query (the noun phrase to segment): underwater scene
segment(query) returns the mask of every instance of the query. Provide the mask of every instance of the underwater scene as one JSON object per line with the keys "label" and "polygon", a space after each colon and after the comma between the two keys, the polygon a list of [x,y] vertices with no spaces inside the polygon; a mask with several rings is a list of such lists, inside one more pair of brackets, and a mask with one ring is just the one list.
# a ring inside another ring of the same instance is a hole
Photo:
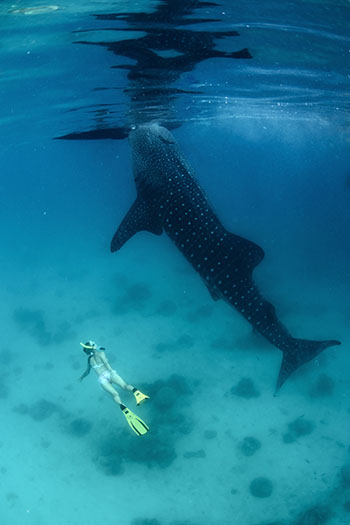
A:
{"label": "underwater scene", "polygon": [[350,521],[350,9],[349,0],[113,0],[36,0],[2,0],[0,7],[1,316],[0,379],[1,426],[0,445],[0,525],[348,525]]}

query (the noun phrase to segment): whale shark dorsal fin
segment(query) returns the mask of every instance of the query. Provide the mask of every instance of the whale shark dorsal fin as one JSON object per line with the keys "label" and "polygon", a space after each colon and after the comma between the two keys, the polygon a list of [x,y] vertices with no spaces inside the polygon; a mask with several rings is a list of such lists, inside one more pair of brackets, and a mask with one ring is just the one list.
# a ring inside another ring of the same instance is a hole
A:
{"label": "whale shark dorsal fin", "polygon": [[160,236],[163,230],[159,217],[152,211],[144,200],[139,195],[127,213],[115,234],[111,242],[111,251],[114,252],[118,250],[135,234],[140,231],[148,231]]}
{"label": "whale shark dorsal fin", "polygon": [[230,232],[227,232],[227,241],[231,250],[236,254],[239,255],[241,263],[243,263],[246,268],[250,268],[252,270],[263,260],[264,256],[264,250],[259,246],[255,243],[249,240],[234,234]]}

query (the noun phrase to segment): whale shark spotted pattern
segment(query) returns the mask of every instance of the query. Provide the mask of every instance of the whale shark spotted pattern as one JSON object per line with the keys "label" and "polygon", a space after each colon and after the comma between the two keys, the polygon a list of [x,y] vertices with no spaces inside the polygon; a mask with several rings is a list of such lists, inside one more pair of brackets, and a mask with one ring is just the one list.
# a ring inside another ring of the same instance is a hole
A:
{"label": "whale shark spotted pattern", "polygon": [[113,238],[111,245],[111,252],[119,250],[126,241],[139,231],[146,230],[158,235],[164,231],[203,279],[211,295],[214,300],[222,299],[238,310],[251,324],[264,337],[283,352],[283,358],[276,386],[276,393],[293,371],[316,356],[327,347],[340,344],[338,340],[316,341],[293,338],[277,317],[274,306],[263,298],[252,278],[253,269],[260,263],[264,256],[262,248],[250,241],[226,230],[211,207],[206,196],[199,186],[186,162],[179,151],[174,138],[168,130],[156,124],[148,124],[135,127],[130,133],[129,138],[132,150],[134,175],[137,192],[136,200],[125,217]]}

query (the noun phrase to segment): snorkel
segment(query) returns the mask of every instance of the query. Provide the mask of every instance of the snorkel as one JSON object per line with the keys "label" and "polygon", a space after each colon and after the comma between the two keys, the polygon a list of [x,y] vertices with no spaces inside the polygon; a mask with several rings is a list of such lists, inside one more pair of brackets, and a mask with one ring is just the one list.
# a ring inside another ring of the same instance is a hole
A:
{"label": "snorkel", "polygon": [[83,351],[89,355],[91,355],[95,350],[100,351],[104,351],[105,349],[105,347],[99,346],[93,341],[88,341],[85,343],[80,342],[80,344],[83,348]]}

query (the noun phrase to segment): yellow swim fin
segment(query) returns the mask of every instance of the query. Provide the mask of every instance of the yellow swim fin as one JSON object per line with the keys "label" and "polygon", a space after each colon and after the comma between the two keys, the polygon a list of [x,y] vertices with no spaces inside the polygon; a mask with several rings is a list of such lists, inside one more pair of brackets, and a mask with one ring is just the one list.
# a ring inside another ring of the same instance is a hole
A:
{"label": "yellow swim fin", "polygon": [[135,397],[137,405],[139,405],[145,401],[147,399],[150,397],[144,394],[139,390],[135,388],[133,390],[133,393]]}
{"label": "yellow swim fin", "polygon": [[132,429],[137,435],[145,435],[149,430],[149,428],[146,423],[135,414],[126,407],[125,405],[121,404],[120,407],[129,425]]}

